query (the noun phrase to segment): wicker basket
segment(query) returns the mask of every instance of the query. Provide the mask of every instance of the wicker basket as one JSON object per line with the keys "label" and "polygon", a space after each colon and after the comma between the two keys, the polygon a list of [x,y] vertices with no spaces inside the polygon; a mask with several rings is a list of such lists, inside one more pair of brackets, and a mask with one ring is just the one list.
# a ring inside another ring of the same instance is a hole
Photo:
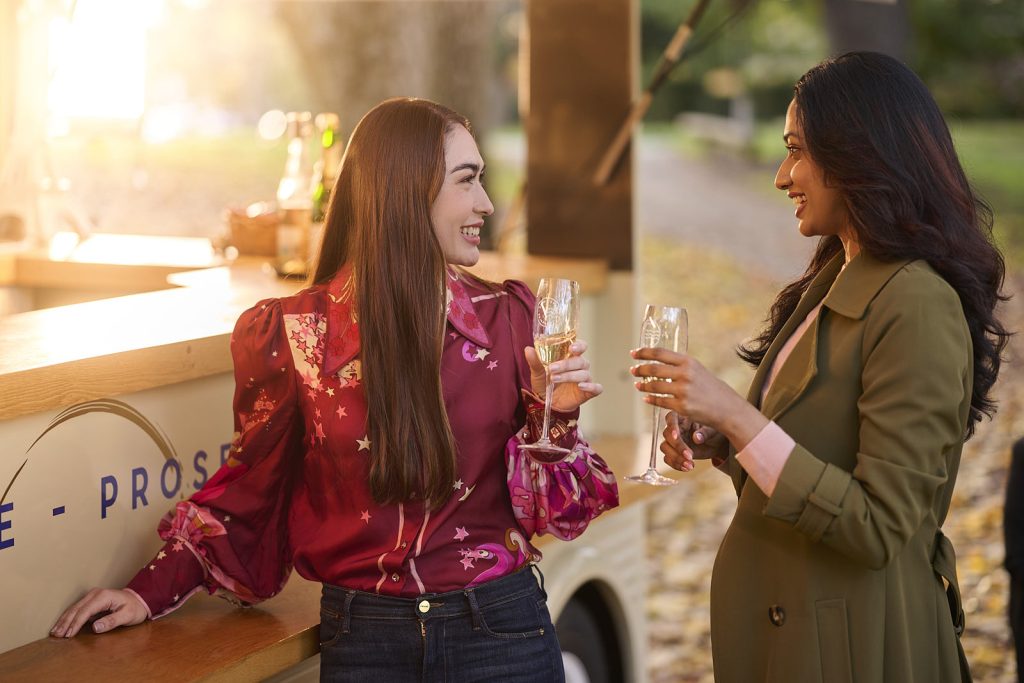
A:
{"label": "wicker basket", "polygon": [[237,248],[240,255],[263,256],[276,256],[276,235],[278,223],[277,212],[269,211],[252,215],[246,209],[230,208],[226,212],[226,219],[230,229],[230,243]]}

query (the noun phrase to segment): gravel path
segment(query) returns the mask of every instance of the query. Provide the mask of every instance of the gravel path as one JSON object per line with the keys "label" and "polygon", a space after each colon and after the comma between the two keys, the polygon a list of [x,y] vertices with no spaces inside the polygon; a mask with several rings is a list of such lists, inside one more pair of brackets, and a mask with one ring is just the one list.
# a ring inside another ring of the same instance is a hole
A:
{"label": "gravel path", "polygon": [[661,138],[643,138],[640,145],[636,189],[639,234],[671,238],[729,253],[739,264],[765,274],[776,280],[787,280],[801,273],[813,245],[796,231],[792,202],[773,186],[775,169],[771,167],[753,167],[749,164],[723,155],[710,154],[700,160],[686,158],[674,150]]}

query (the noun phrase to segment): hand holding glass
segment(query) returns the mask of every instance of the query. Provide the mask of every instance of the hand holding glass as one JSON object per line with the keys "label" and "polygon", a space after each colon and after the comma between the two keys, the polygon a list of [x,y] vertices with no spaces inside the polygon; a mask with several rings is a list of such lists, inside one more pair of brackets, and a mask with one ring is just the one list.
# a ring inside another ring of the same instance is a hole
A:
{"label": "hand holding glass", "polygon": [[546,383],[543,426],[541,437],[533,444],[519,444],[519,449],[547,453],[566,453],[570,451],[551,442],[549,436],[551,406],[553,387],[550,370],[550,365],[569,356],[571,344],[575,341],[579,314],[579,286],[576,281],[543,277],[538,288],[533,323],[533,339],[536,352],[545,369]]}
{"label": "hand holding glass", "polygon": [[[686,351],[688,335],[687,311],[682,308],[647,304],[641,328],[640,348],[662,348],[675,352]],[[628,476],[624,479],[651,485],[674,485],[678,481],[661,475],[655,470],[660,422],[660,407],[654,405],[653,416],[653,431],[651,445],[649,466],[646,472],[640,475]],[[666,378],[647,377],[641,380],[646,383],[655,380],[670,381]]]}

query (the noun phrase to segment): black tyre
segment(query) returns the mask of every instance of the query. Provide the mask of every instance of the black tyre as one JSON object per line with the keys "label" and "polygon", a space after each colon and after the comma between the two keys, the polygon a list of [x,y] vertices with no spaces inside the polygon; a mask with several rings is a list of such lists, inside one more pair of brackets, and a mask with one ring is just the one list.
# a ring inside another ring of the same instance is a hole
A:
{"label": "black tyre", "polygon": [[602,629],[587,606],[581,600],[574,598],[563,609],[556,623],[556,630],[562,651],[566,672],[566,683],[618,683],[612,677],[608,657],[608,649],[605,644],[610,635],[602,633]]}

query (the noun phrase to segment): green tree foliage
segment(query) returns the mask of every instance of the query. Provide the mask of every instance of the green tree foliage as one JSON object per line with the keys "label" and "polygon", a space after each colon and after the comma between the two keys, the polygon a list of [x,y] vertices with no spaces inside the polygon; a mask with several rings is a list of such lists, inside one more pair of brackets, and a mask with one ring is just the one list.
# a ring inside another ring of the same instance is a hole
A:
{"label": "green tree foliage", "polygon": [[[729,100],[714,86],[724,69],[754,101],[758,118],[778,117],[789,98],[792,85],[805,70],[834,51],[825,28],[823,0],[753,0],[738,20],[728,24],[721,33],[713,30],[747,2],[743,0],[714,0],[691,41],[691,46],[704,48],[685,60],[655,98],[648,120],[669,120],[682,111],[702,111],[725,114]],[[911,23],[910,66],[920,74],[948,114],[972,116],[1003,117],[1024,115],[1024,0],[917,0],[910,3]],[[645,83],[679,23],[683,21],[696,0],[641,0],[643,78]]]}
{"label": "green tree foliage", "polygon": [[1024,116],[1024,0],[923,0],[911,4],[914,33],[913,66],[929,86],[944,110],[949,114],[993,117]]}

